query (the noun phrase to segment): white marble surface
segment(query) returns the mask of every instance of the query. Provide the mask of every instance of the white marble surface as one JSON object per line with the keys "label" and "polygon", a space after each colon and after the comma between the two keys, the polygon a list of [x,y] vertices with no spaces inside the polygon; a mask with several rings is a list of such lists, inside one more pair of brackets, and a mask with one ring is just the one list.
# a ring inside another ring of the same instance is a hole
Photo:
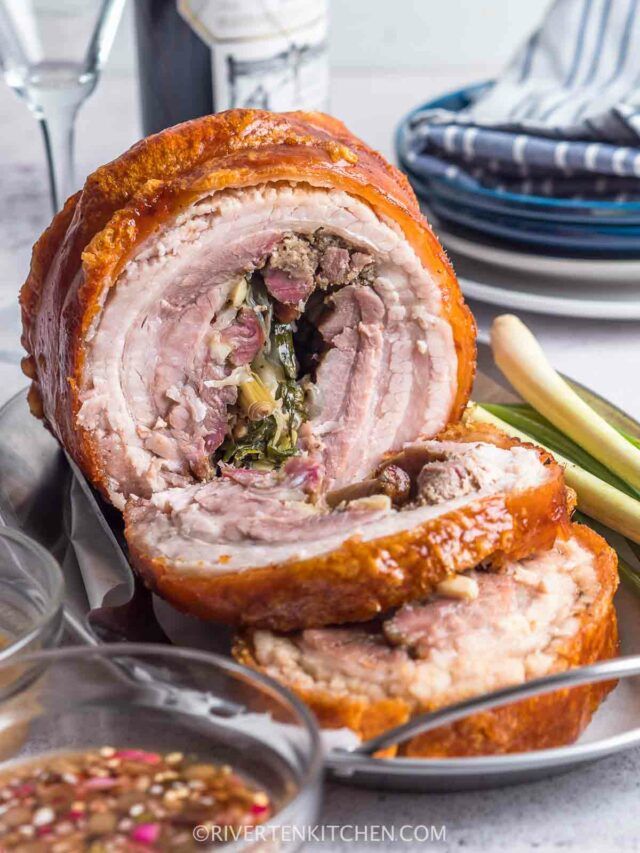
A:
{"label": "white marble surface", "polygon": [[[624,851],[640,849],[637,809],[640,793],[640,751],[636,750],[552,780],[501,790],[451,795],[396,795],[357,790],[335,785],[328,786],[322,820],[328,824],[389,825],[428,824],[446,825],[446,841],[433,844],[434,850],[537,851],[565,849],[597,853],[610,850]],[[31,244],[50,218],[38,128],[23,106],[4,88],[0,88],[0,379],[0,401],[25,384],[17,365],[19,356],[17,290],[27,271]],[[558,367],[640,418],[640,361],[639,324],[569,320],[530,315],[525,317]],[[391,156],[391,134],[398,119],[415,104],[436,93],[491,72],[491,68],[478,68],[475,74],[465,71],[437,74],[350,71],[334,75],[333,112],[387,156]],[[118,154],[138,137],[135,84],[130,76],[107,76],[81,113],[78,128],[78,161],[81,174]],[[324,850],[380,849],[381,845],[353,842],[324,844]],[[472,305],[482,333],[497,310],[476,304]],[[423,845],[397,844],[397,850],[424,849]]]}

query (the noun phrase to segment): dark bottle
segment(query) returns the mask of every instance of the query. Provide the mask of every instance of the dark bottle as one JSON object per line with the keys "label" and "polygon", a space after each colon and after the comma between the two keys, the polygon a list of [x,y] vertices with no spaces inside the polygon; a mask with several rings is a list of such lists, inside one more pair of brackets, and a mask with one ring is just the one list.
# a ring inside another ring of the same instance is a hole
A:
{"label": "dark bottle", "polygon": [[211,51],[177,12],[176,0],[135,0],[135,21],[142,116],[144,134],[148,135],[183,121],[213,112]]}

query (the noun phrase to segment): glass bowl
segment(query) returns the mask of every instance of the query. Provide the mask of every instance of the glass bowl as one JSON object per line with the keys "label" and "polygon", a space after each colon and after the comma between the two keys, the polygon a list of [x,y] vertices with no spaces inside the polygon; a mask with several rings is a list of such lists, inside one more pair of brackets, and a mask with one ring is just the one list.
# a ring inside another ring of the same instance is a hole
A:
{"label": "glass bowl", "polygon": [[0,525],[0,662],[17,654],[49,648],[57,644],[61,634],[64,585],[61,569],[50,553],[33,540],[16,530]]}
{"label": "glass bowl", "polygon": [[[70,647],[36,653],[0,664],[0,775],[10,773],[12,765],[41,758],[48,754],[110,747],[168,753],[175,751],[217,764],[226,764],[269,794],[276,813],[255,831],[248,831],[233,841],[233,849],[288,851],[299,849],[304,839],[304,827],[314,826],[319,804],[322,759],[319,732],[310,712],[296,697],[269,678],[215,654],[166,646],[123,643],[96,647]],[[207,837],[202,837],[197,849],[207,849]]]}

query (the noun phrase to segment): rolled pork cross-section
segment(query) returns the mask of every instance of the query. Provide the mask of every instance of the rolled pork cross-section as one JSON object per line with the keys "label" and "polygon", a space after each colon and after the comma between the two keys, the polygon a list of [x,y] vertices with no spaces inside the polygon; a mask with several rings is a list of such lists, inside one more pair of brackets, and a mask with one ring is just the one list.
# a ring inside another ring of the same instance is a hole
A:
{"label": "rolled pork cross-section", "polygon": [[[532,449],[510,447],[479,450],[472,436],[465,447],[428,449],[419,470],[408,460],[412,443],[430,439],[458,420],[470,393],[475,363],[475,329],[452,270],[403,176],[333,119],[319,114],[279,114],[245,110],[202,118],[152,136],[90,176],[36,244],[30,275],[21,293],[27,373],[33,380],[29,400],[100,492],[125,513],[133,562],[152,586],[180,607],[208,618],[289,628],[366,617],[420,590],[447,571],[463,569],[497,552],[537,547],[539,537],[551,541],[566,518],[560,471]],[[521,480],[507,472],[525,469]]]}
{"label": "rolled pork cross-section", "polygon": [[149,497],[159,489],[212,479],[219,464],[276,466],[295,452],[319,449],[323,458],[323,479],[328,489],[364,476],[386,451],[422,434],[432,436],[458,417],[469,396],[475,361],[474,324],[447,259],[428,226],[404,177],[329,117],[318,114],[277,114],[243,109],[193,121],[148,138],[89,177],[82,192],[71,198],[35,246],[31,272],[22,292],[26,373],[33,379],[30,401],[103,493],[121,509],[130,495]]}
{"label": "rolled pork cross-section", "polygon": [[[257,629],[237,639],[235,658],[278,679],[303,697],[326,728],[349,727],[365,740],[424,711],[437,709],[473,696],[614,656],[617,649],[617,622],[612,600],[618,581],[616,554],[601,537],[585,527],[573,524],[572,535],[546,551],[518,561],[509,560],[499,574],[477,569],[445,580],[431,598],[407,604],[373,623],[307,630],[287,635]],[[400,755],[432,757],[464,756],[511,752],[560,746],[576,739],[613,685],[609,683],[564,690],[487,711],[413,738],[399,747]]]}

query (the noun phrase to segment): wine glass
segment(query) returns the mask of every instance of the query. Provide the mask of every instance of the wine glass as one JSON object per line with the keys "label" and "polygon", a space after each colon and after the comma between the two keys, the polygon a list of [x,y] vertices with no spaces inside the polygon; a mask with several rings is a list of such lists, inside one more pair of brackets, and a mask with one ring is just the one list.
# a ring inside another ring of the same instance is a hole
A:
{"label": "wine glass", "polygon": [[74,192],[73,151],[75,118],[79,107],[95,88],[99,74],[109,54],[126,0],[0,0],[0,66],[9,87],[24,101],[40,123],[44,139],[54,213],[62,207],[66,198]]}

